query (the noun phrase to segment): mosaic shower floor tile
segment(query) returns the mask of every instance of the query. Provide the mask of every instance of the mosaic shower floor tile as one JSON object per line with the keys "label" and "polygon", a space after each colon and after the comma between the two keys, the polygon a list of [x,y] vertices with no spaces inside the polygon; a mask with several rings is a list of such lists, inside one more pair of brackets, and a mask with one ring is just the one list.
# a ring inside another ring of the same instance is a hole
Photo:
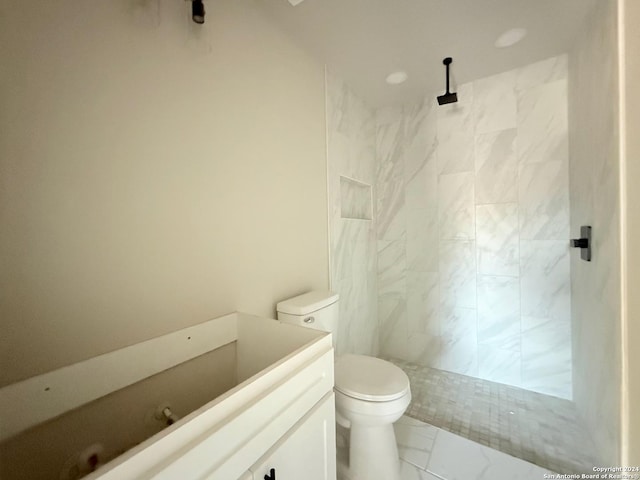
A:
{"label": "mosaic shower floor tile", "polygon": [[[418,365],[392,358],[388,359],[404,370],[410,378],[412,393],[412,401],[405,415],[472,441],[526,461],[552,471],[565,474],[590,473],[593,466],[598,464],[593,444],[572,402],[510,386]],[[406,446],[409,438],[424,437],[424,448],[434,443],[425,429],[416,424],[398,434],[399,449],[408,463],[424,469],[424,451]],[[410,424],[411,420],[405,418],[399,422]]]}

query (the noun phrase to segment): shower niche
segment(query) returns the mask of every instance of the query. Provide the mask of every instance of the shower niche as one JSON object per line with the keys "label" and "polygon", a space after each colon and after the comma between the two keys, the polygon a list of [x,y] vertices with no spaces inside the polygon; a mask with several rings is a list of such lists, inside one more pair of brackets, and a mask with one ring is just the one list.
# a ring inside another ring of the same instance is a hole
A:
{"label": "shower niche", "polygon": [[371,185],[340,175],[340,202],[341,218],[347,219],[372,220],[372,190]]}

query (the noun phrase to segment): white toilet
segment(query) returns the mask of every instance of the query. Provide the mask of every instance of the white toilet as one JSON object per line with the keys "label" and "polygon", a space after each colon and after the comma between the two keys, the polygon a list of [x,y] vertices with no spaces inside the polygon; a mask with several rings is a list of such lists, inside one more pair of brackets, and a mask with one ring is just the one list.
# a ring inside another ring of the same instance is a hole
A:
{"label": "white toilet", "polygon": [[[347,354],[335,358],[335,373],[336,417],[338,424],[349,429],[349,466],[345,469],[339,467],[339,477],[351,480],[369,480],[376,479],[399,480],[399,462],[393,423],[401,417],[410,403],[411,395],[408,377],[401,369],[386,361],[370,356]],[[278,319],[283,322],[331,332],[335,343],[338,329],[339,295],[326,291],[312,291],[277,304]]]}

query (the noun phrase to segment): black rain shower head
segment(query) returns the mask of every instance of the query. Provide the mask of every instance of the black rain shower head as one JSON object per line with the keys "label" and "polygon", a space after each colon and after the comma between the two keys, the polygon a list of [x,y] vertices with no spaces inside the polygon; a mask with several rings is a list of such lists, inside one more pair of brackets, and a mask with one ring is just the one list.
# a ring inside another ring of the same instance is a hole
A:
{"label": "black rain shower head", "polygon": [[437,97],[438,104],[443,105],[451,103],[454,103],[458,101],[457,97],[457,93],[453,92],[450,92],[449,79],[449,66],[452,62],[452,57],[448,57],[443,60],[443,63],[446,67],[446,90],[445,94]]}
{"label": "black rain shower head", "polygon": [[443,105],[451,103],[455,103],[458,101],[457,97],[457,93],[453,92],[454,93],[446,93],[442,96],[438,96],[437,98],[439,105]]}

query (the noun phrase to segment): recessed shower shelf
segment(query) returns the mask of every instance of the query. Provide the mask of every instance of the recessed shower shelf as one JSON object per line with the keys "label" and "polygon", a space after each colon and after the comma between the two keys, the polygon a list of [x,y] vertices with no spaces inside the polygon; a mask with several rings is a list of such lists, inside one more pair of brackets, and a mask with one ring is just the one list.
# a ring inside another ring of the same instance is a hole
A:
{"label": "recessed shower shelf", "polygon": [[341,218],[345,219],[372,220],[372,194],[371,185],[346,177],[340,176],[340,190]]}

